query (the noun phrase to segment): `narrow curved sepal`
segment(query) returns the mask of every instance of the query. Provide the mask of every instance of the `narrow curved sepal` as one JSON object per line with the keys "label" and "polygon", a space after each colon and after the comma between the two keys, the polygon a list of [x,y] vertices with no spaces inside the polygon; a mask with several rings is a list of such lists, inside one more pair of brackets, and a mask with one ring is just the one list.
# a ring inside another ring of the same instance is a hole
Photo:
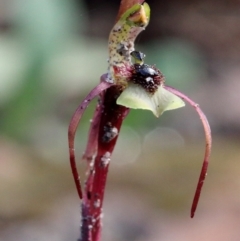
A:
{"label": "narrow curved sepal", "polygon": [[68,132],[69,153],[70,159],[70,163],[77,191],[80,199],[82,199],[82,193],[80,180],[80,176],[78,173],[77,167],[75,159],[75,146],[74,148],[75,137],[78,125],[86,108],[87,108],[89,104],[95,97],[99,95],[105,90],[112,86],[112,84],[106,81],[107,79],[107,74],[105,74],[101,76],[101,83],[94,88],[87,96],[83,102],[79,105],[72,118],[69,125]]}
{"label": "narrow curved sepal", "polygon": [[122,105],[129,108],[136,109],[144,109],[152,111],[155,116],[158,117],[165,111],[170,110],[176,109],[185,106],[185,104],[182,99],[178,97],[164,88],[164,86],[159,86],[158,90],[153,94],[151,94],[145,91],[142,87],[132,83],[129,83],[128,87],[123,91],[117,100],[117,104]]}
{"label": "narrow curved sepal", "polygon": [[174,94],[185,100],[187,102],[196,110],[202,122],[204,128],[206,145],[205,150],[204,158],[201,171],[198,182],[193,201],[191,211],[191,218],[193,218],[198,204],[201,192],[204,182],[207,172],[210,157],[212,144],[211,128],[205,115],[201,109],[200,108],[198,104],[193,101],[187,96],[179,91],[169,86],[165,86],[165,88]]}

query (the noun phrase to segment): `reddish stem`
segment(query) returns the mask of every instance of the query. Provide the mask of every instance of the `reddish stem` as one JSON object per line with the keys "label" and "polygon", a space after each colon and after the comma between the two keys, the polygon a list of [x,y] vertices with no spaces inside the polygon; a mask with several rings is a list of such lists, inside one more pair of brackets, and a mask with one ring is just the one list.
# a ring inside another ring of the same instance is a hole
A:
{"label": "reddish stem", "polygon": [[202,187],[207,173],[208,163],[209,165],[209,159],[211,151],[212,142],[211,131],[208,121],[205,115],[200,108],[198,104],[193,101],[188,97],[184,94],[173,88],[169,86],[165,86],[165,90],[166,89],[186,101],[193,107],[194,107],[198,114],[202,122],[204,128],[205,134],[206,143],[204,159],[200,175],[195,193],[191,209],[191,218],[193,218],[197,207],[201,192]]}
{"label": "reddish stem", "polygon": [[88,240],[96,241],[100,240],[101,227],[102,205],[103,205],[104,193],[111,154],[115,146],[122,122],[127,115],[130,109],[116,104],[116,100],[121,92],[117,86],[112,86],[104,93],[102,106],[101,107],[102,110],[100,124],[99,126],[97,155],[94,162],[93,166],[91,166],[84,192],[83,207],[88,210],[88,220],[82,227],[82,235],[88,233],[82,241]]}

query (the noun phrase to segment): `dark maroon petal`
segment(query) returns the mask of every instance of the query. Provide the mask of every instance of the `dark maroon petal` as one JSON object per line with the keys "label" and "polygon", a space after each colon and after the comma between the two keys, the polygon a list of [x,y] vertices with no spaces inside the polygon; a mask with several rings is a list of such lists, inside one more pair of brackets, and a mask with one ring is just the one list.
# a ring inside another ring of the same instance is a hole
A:
{"label": "dark maroon petal", "polygon": [[[82,194],[80,181],[80,177],[77,170],[75,158],[75,150],[74,146],[75,134],[79,123],[85,110],[91,101],[91,100],[97,96],[102,92],[111,86],[112,84],[109,83],[105,81],[103,81],[93,89],[79,106],[75,112],[70,122],[70,124],[68,130],[68,138],[69,146],[70,162],[72,171],[75,183],[80,199],[82,198]],[[101,79],[102,80],[103,76]]]}
{"label": "dark maroon petal", "polygon": [[193,107],[194,107],[197,112],[198,113],[203,125],[205,133],[206,144],[205,151],[204,159],[199,179],[194,197],[191,210],[191,217],[193,218],[197,207],[201,192],[202,187],[207,173],[208,164],[211,151],[212,142],[211,131],[208,121],[205,115],[200,108],[198,104],[194,102],[188,97],[174,88],[167,86],[164,88],[186,101]]}

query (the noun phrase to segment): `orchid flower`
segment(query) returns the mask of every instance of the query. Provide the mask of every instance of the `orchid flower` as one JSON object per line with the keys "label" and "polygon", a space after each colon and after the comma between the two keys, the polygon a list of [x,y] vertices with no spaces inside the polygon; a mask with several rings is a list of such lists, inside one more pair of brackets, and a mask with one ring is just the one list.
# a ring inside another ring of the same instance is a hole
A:
{"label": "orchid flower", "polygon": [[[185,101],[195,108],[203,124],[206,140],[206,149],[202,168],[192,206],[191,213],[191,217],[193,217],[196,209],[207,170],[211,147],[211,133],[208,121],[198,105],[185,95],[179,91],[169,86],[165,85],[165,79],[162,73],[154,66],[145,64],[143,60],[145,55],[134,48],[134,42],[139,33],[145,29],[149,22],[150,16],[150,9],[147,3],[142,4],[143,0],[131,0],[133,1],[122,0],[118,20],[110,33],[108,45],[109,49],[108,69],[107,73],[102,75],[99,83],[87,96],[77,109],[71,120],[68,131],[70,162],[75,183],[79,197],[82,201],[82,215],[81,234],[80,241],[100,241],[101,227],[102,209],[106,180],[111,156],[119,134],[122,123],[129,112],[129,108],[150,110],[157,117],[161,116],[164,111],[180,108],[185,105]],[[88,143],[84,154],[82,160],[87,162],[87,177],[82,191],[79,174],[76,166],[74,141],[78,125],[84,112],[91,101],[96,97],[100,98],[99,99],[90,127]]]}

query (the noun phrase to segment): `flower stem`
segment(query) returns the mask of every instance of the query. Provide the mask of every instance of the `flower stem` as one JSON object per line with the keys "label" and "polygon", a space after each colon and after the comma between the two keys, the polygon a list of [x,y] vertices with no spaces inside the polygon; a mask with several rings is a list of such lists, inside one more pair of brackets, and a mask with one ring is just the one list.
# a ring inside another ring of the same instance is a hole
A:
{"label": "flower stem", "polygon": [[[104,193],[110,160],[113,150],[115,146],[122,123],[122,122],[129,112],[128,108],[116,104],[116,100],[121,92],[121,89],[117,86],[112,86],[102,94],[100,101],[96,110],[95,115],[97,117],[92,124],[89,135],[89,139],[86,151],[84,157],[88,156],[88,171],[83,194],[82,213],[81,241],[91,240],[92,241],[99,241],[101,232],[102,204],[103,206]],[[97,147],[92,143],[96,143],[97,139]],[[95,151],[97,148],[96,154],[95,156]]]}

